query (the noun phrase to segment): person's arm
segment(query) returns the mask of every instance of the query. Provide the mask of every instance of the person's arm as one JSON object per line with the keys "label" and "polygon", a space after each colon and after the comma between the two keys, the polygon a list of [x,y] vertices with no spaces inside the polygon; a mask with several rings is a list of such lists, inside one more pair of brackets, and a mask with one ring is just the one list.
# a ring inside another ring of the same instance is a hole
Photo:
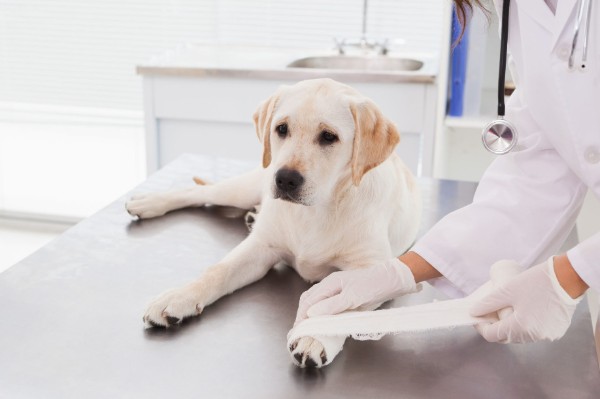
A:
{"label": "person's arm", "polygon": [[410,269],[415,279],[416,283],[418,283],[429,280],[433,278],[441,277],[442,275],[437,269],[418,254],[414,252],[410,251],[397,258],[402,262]]}
{"label": "person's arm", "polygon": [[[583,280],[575,270],[572,265],[566,254],[562,254],[554,257],[554,269],[557,279],[564,290],[573,298],[579,298],[589,288],[588,284]],[[410,251],[397,258],[402,262],[410,269],[415,279],[416,283],[418,283],[442,276],[442,274],[432,265],[415,252]]]}
{"label": "person's arm", "polygon": [[589,288],[588,284],[583,280],[575,270],[572,265],[566,254],[563,254],[558,256],[554,257],[554,271],[558,281],[567,294],[572,298],[578,298]]}

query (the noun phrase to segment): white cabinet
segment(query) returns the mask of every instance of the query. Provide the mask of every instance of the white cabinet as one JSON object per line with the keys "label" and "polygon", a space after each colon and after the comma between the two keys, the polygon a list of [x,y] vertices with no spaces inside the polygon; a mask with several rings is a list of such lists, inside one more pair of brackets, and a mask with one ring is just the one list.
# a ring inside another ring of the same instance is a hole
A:
{"label": "white cabinet", "polygon": [[[487,168],[496,156],[486,151],[481,143],[481,132],[487,124],[496,118],[497,104],[498,60],[500,49],[498,18],[495,13],[485,14],[477,9],[470,23],[468,63],[467,70],[467,78],[464,97],[464,114],[459,117],[448,116],[443,113],[439,114],[438,124],[440,133],[436,142],[437,152],[434,175],[437,178],[478,182]],[[511,86],[512,78],[508,70],[506,77],[507,87]],[[448,75],[450,67],[442,72]]]}
{"label": "white cabinet", "polygon": [[[296,80],[276,80],[222,76],[176,76],[156,73],[143,75],[144,85],[146,129],[147,165],[149,174],[183,153],[193,153],[260,162],[261,150],[252,122],[252,115],[260,102],[272,94],[280,84],[296,84]],[[432,170],[433,142],[435,123],[436,87],[433,83],[357,82],[347,82],[352,86],[376,102],[386,116],[395,122],[401,134],[401,142],[396,150],[415,174],[430,175]]]}

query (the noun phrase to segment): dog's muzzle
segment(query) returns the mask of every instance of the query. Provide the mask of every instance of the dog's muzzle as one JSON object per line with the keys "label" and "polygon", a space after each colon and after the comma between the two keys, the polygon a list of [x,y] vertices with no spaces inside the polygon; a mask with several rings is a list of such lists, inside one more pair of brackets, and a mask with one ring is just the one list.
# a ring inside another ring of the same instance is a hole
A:
{"label": "dog's muzzle", "polygon": [[275,174],[275,198],[279,198],[285,200],[293,202],[300,202],[300,197],[301,189],[304,183],[304,178],[297,170],[282,168]]}

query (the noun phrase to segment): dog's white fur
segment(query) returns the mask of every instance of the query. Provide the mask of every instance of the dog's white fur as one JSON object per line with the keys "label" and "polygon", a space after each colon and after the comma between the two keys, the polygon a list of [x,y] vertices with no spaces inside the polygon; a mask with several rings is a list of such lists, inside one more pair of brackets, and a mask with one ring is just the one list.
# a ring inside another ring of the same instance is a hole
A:
{"label": "dog's white fur", "polygon": [[[257,133],[263,144],[263,166],[243,175],[212,185],[199,185],[185,190],[135,196],[126,204],[128,212],[143,219],[159,216],[178,208],[211,204],[250,209],[260,204],[260,212],[248,237],[218,263],[206,270],[200,278],[182,287],[167,291],[150,303],[143,318],[147,326],[168,326],[188,317],[198,315],[205,306],[230,293],[261,278],[277,263],[283,262],[294,268],[307,281],[317,281],[334,271],[366,267],[404,253],[413,241],[418,229],[421,209],[419,191],[413,176],[393,150],[399,139],[395,126],[383,116],[375,104],[348,86],[329,79],[315,79],[280,88],[276,93],[260,105],[254,116]],[[322,366],[332,361],[342,348],[344,339],[333,338],[322,343],[306,336],[289,349],[300,366]],[[278,198],[274,175],[282,168],[297,170],[304,178],[304,183],[291,201]],[[338,140],[330,144],[319,141],[323,130],[337,135]],[[285,137],[280,137],[276,129],[285,122],[289,131]]]}

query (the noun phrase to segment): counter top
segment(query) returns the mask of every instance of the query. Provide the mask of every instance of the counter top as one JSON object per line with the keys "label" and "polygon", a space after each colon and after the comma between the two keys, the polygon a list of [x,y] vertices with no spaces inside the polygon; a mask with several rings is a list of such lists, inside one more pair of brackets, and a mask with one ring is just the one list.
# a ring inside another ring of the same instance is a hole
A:
{"label": "counter top", "polygon": [[[584,301],[579,305],[567,334],[560,341],[520,345],[488,344],[470,327],[383,337],[380,341],[347,341],[344,349],[331,365],[319,370],[298,368],[292,364],[286,346],[286,335],[294,320],[299,295],[310,286],[289,268],[275,268],[261,280],[226,297],[205,309],[201,316],[169,329],[143,329],[142,314],[148,302],[165,290],[186,283],[221,258],[248,234],[242,220],[221,218],[218,208],[185,209],[154,219],[133,222],[123,207],[128,194],[74,227],[26,259],[0,274],[0,397],[13,398],[300,398],[501,398],[592,398],[600,392],[600,374],[596,357],[589,312]],[[212,182],[250,169],[249,164],[221,159],[185,155],[166,166],[133,191],[138,192],[164,190],[191,184],[190,176],[198,175]],[[421,179],[424,204],[423,232],[449,212],[471,201],[476,185],[471,183]],[[387,306],[399,306],[426,302],[444,297],[428,285],[422,292],[397,299]]]}
{"label": "counter top", "polygon": [[438,62],[434,54],[409,54],[392,51],[387,56],[414,58],[425,62],[419,71],[384,71],[287,68],[288,64],[295,60],[307,57],[336,55],[335,50],[321,49],[285,49],[262,47],[250,47],[195,45],[187,45],[163,53],[137,66],[137,73],[144,76],[210,77],[250,78],[255,79],[290,80],[294,81],[313,78],[326,77],[346,82],[393,82],[416,83],[434,83],[438,72]]}

